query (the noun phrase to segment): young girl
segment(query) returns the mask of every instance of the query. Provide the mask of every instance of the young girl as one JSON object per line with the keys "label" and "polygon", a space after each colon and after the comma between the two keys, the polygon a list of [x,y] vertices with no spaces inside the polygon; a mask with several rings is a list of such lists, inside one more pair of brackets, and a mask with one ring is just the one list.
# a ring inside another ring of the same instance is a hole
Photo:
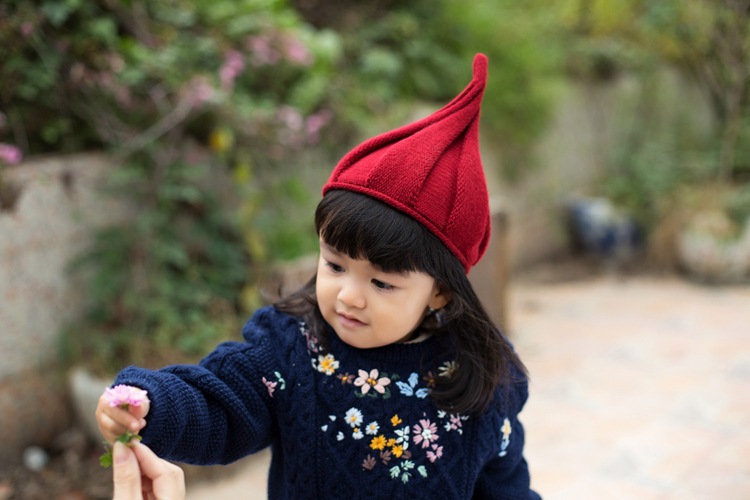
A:
{"label": "young girl", "polygon": [[154,371],[131,367],[122,371],[114,382],[146,389],[151,403],[128,411],[110,407],[102,398],[96,411],[101,432],[110,443],[127,429],[141,433],[144,442],[163,458],[194,464],[229,463],[271,445],[273,451],[267,492],[271,498],[480,498],[535,499],[523,454],[524,432],[517,418],[528,396],[524,365],[484,310],[466,276],[485,251],[490,233],[488,197],[478,146],[479,109],[486,82],[487,60],[481,53],[474,60],[474,78],[467,88],[445,107],[426,118],[368,140],[347,154],[333,171],[314,216],[321,247],[317,273],[300,291],[272,306],[258,310],[243,329],[244,342],[222,343],[197,366],[173,366]]}

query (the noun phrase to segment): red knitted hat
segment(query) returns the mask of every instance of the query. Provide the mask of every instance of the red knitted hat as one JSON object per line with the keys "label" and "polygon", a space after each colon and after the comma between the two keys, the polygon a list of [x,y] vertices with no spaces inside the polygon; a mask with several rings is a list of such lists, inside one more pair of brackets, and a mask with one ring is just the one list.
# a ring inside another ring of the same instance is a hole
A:
{"label": "red knitted hat", "polygon": [[342,189],[369,195],[416,219],[440,239],[461,262],[466,272],[483,256],[489,241],[490,225],[488,193],[479,150],[479,123],[480,107],[487,79],[487,57],[482,54],[476,54],[473,65],[473,78],[469,85],[445,107],[423,119],[367,140],[348,153],[337,165],[323,189],[323,195],[333,189]]}

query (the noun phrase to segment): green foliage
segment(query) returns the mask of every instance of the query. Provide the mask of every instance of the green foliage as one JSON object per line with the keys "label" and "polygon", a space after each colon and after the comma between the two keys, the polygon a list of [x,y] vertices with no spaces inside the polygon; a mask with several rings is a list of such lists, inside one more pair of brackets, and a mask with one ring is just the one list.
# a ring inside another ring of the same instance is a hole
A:
{"label": "green foliage", "polygon": [[92,302],[85,323],[69,326],[65,339],[71,361],[85,361],[102,374],[120,368],[123,361],[155,366],[169,362],[193,360],[206,353],[206,348],[236,333],[241,309],[238,298],[246,281],[249,262],[241,244],[241,238],[232,220],[219,206],[202,169],[194,165],[175,163],[162,173],[164,179],[144,178],[141,163],[133,163],[122,166],[111,186],[112,192],[126,193],[150,206],[140,207],[135,218],[99,231],[92,247],[75,262],[75,269],[87,277]]}

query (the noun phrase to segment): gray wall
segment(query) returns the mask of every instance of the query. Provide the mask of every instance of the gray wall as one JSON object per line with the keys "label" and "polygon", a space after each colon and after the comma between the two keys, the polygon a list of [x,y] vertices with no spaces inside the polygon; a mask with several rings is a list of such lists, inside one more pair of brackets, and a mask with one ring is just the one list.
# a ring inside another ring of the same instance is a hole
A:
{"label": "gray wall", "polygon": [[124,215],[124,208],[97,196],[97,187],[113,163],[102,155],[76,155],[35,159],[4,171],[4,179],[21,187],[21,194],[12,210],[0,211],[0,350],[3,360],[0,364],[0,427],[4,444],[0,449],[0,466],[19,460],[21,450],[27,445],[46,442],[59,430],[69,424],[70,417],[66,394],[66,382],[58,367],[60,326],[81,313],[86,298],[79,284],[70,280],[66,271],[67,264],[83,247],[93,228]]}

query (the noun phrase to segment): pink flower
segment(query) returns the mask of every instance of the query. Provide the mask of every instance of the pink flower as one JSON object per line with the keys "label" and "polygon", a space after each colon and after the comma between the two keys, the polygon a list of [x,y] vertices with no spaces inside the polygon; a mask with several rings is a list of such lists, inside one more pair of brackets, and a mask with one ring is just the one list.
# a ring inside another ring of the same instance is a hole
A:
{"label": "pink flower", "polygon": [[422,444],[422,448],[428,448],[432,442],[438,440],[437,425],[426,419],[421,419],[419,424],[414,425],[414,435],[413,440],[415,444]]}
{"label": "pink flower", "polygon": [[136,387],[121,384],[105,390],[105,396],[109,405],[112,407],[116,407],[129,406],[138,407],[145,403],[149,402],[146,391]]}
{"label": "pink flower", "polygon": [[438,459],[442,457],[443,453],[443,448],[444,447],[433,444],[431,447],[433,451],[427,451],[426,454],[427,458],[433,463]]}
{"label": "pink flower", "polygon": [[307,66],[311,65],[314,59],[313,55],[304,43],[290,35],[286,35],[283,39],[285,57],[290,61],[296,64]]}
{"label": "pink flower", "polygon": [[8,144],[4,143],[0,143],[0,162],[5,163],[10,165],[14,165],[19,164],[22,160],[23,156],[21,151],[18,147]]}
{"label": "pink flower", "polygon": [[378,369],[372,369],[369,373],[364,370],[358,370],[359,377],[354,381],[354,385],[360,387],[362,394],[367,394],[371,388],[381,394],[385,394],[385,386],[389,385],[391,382],[390,378],[384,377],[378,378],[379,374]]}
{"label": "pink flower", "polygon": [[220,70],[220,78],[223,90],[228,91],[232,89],[236,78],[243,70],[245,66],[244,59],[241,53],[236,50],[231,50],[225,55],[225,60]]}
{"label": "pink flower", "polygon": [[267,35],[258,35],[247,38],[246,45],[249,51],[252,52],[252,61],[254,66],[270,65],[274,65],[278,63],[280,59],[280,56],[277,50],[272,47],[271,38]]}
{"label": "pink flower", "polygon": [[450,429],[455,430],[463,426],[461,420],[460,415],[450,415]]}
{"label": "pink flower", "polygon": [[262,381],[266,386],[270,397],[273,397],[273,394],[278,383],[279,382],[270,381],[268,380],[264,377],[262,377]]}

